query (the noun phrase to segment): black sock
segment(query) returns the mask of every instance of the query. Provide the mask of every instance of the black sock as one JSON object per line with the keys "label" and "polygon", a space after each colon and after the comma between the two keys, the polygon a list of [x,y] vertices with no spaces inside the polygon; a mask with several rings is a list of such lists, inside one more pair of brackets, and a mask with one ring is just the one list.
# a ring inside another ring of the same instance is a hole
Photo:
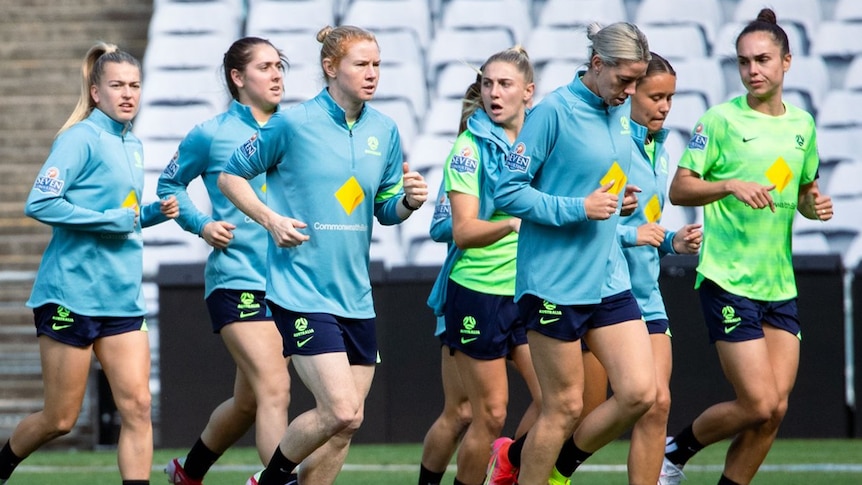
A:
{"label": "black sock", "polygon": [[208,471],[221,455],[209,449],[199,438],[187,454],[185,462],[183,464],[183,469],[188,477],[197,480],[202,480]]}
{"label": "black sock", "polygon": [[123,480],[121,485],[150,485],[150,481],[148,480]]}
{"label": "black sock", "polygon": [[284,484],[290,479],[290,475],[299,463],[286,458],[278,446],[269,462],[269,463],[260,476],[259,485],[280,485]]}
{"label": "black sock", "polygon": [[454,478],[453,481],[453,485],[467,485],[462,482],[461,482],[456,478]]}
{"label": "black sock", "polygon": [[736,482],[728,478],[727,478],[723,473],[717,485],[741,485]]}
{"label": "black sock", "polygon": [[524,444],[525,443],[527,434],[518,439],[512,442],[508,450],[507,456],[512,466],[516,468],[520,468],[521,464],[521,455]]}
{"label": "black sock", "polygon": [[0,479],[4,480],[9,478],[14,470],[23,459],[23,458],[17,456],[11,449],[9,441],[8,440],[0,451]]}
{"label": "black sock", "polygon": [[680,467],[684,466],[686,462],[704,447],[693,435],[692,425],[689,425],[672,439],[666,446],[666,451],[665,456],[674,464]]}
{"label": "black sock", "polygon": [[439,485],[441,482],[445,472],[434,472],[428,469],[423,465],[420,464],[420,473],[419,478],[418,485]]}
{"label": "black sock", "polygon": [[570,477],[574,472],[585,460],[589,458],[592,454],[582,450],[577,447],[572,437],[564,442],[555,464],[556,469],[564,476]]}

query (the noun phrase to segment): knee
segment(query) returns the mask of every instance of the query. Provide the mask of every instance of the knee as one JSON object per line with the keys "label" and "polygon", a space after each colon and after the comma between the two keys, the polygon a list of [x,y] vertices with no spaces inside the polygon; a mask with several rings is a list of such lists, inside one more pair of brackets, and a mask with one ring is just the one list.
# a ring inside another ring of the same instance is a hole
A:
{"label": "knee", "polygon": [[[746,408],[746,415],[751,426],[757,427],[765,425],[776,420],[780,421],[783,417],[779,400],[772,396],[765,396],[749,404]],[[782,407],[786,412],[786,405]]]}
{"label": "knee", "polygon": [[116,400],[116,404],[119,412],[124,423],[151,423],[151,395],[148,388],[126,398]]}
{"label": "knee", "polygon": [[451,424],[452,428],[456,429],[462,432],[472,423],[473,417],[471,405],[468,401],[464,401],[448,408],[444,410],[444,418]]}
{"label": "knee", "polygon": [[[620,405],[630,414],[639,416],[645,414],[653,407],[657,400],[657,393],[654,385],[648,386],[641,386],[629,389],[625,392],[621,393],[618,398]],[[668,401],[668,411],[669,409],[669,399]]]}
{"label": "knee", "polygon": [[341,433],[352,433],[359,429],[363,420],[363,414],[360,406],[350,402],[345,402],[334,406],[330,409],[326,410],[322,413],[323,417],[324,425],[331,437],[332,436]]}
{"label": "knee", "polygon": [[61,436],[68,434],[73,430],[78,418],[79,414],[76,410],[75,412],[64,412],[55,415],[51,415],[48,419],[48,426],[49,430],[48,433],[52,439]]}
{"label": "knee", "polygon": [[475,416],[473,425],[476,426],[475,422],[480,420],[484,423],[484,427],[497,436],[504,426],[507,415],[507,403],[505,402],[490,402],[485,405],[482,410],[481,416]]}
{"label": "knee", "polygon": [[669,415],[671,404],[671,396],[668,388],[662,388],[657,390],[654,402],[648,413],[658,416],[664,416],[665,418]]}
{"label": "knee", "polygon": [[571,393],[552,399],[547,398],[543,400],[541,409],[543,415],[550,416],[557,416],[568,421],[576,422],[580,418],[583,411],[583,401],[582,396],[576,393]]}

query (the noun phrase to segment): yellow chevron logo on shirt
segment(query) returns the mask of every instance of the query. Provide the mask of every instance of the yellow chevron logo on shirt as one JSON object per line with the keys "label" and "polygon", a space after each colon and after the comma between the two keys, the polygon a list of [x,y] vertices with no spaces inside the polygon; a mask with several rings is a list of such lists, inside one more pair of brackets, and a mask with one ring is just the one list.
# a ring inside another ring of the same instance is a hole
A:
{"label": "yellow chevron logo on shirt", "polygon": [[793,177],[793,173],[790,167],[782,157],[779,157],[766,172],[765,174],[768,180],[775,185],[778,191],[781,192],[791,181]]}
{"label": "yellow chevron logo on shirt", "polygon": [[365,195],[359,183],[355,177],[351,176],[334,194],[337,199],[347,214],[351,215],[355,208],[363,202]]}
{"label": "yellow chevron logo on shirt", "polygon": [[615,183],[608,192],[619,195],[625,186],[628,178],[616,160],[615,160],[605,176],[600,181],[600,185],[604,185],[612,181]]}
{"label": "yellow chevron logo on shirt", "polygon": [[127,196],[122,204],[121,208],[133,208],[136,214],[139,213],[139,206],[137,196],[135,190],[131,190]]}
{"label": "yellow chevron logo on shirt", "polygon": [[660,204],[658,196],[655,193],[650,199],[645,206],[644,211],[646,218],[649,223],[653,223],[657,222],[660,218],[662,213]]}

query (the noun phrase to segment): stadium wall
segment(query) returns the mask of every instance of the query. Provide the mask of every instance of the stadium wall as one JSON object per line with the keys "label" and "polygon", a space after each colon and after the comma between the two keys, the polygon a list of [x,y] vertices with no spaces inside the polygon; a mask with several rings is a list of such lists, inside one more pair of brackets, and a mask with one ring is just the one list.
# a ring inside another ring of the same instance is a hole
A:
{"label": "stadium wall", "polygon": [[[389,270],[373,264],[371,273],[377,316],[381,360],[366,406],[366,419],[355,442],[376,443],[420,442],[443,406],[439,372],[439,342],[432,336],[435,320],[425,301],[439,269],[432,267],[400,267]],[[175,265],[162,267],[159,273],[161,376],[159,437],[161,447],[182,447],[194,442],[205,425],[211,410],[232,392],[234,366],[219,337],[211,332],[203,296],[202,265]],[[861,436],[845,394],[844,273],[839,256],[794,257],[799,289],[799,310],[804,332],[800,371],[780,438],[837,438]],[[689,423],[706,406],[731,397],[731,390],[722,376],[716,353],[708,342],[698,300],[693,289],[696,257],[670,256],[663,261],[661,281],[674,334],[674,372],[672,380],[673,403],[669,428],[671,433]],[[511,434],[530,397],[518,377],[510,378],[510,408],[506,431]],[[312,397],[293,373],[291,417],[314,406]],[[852,293],[856,309],[862,307],[862,290],[856,284]],[[252,445],[252,436],[246,436],[242,443]],[[858,336],[854,345],[860,350],[862,341]],[[861,321],[857,310],[854,321]]]}

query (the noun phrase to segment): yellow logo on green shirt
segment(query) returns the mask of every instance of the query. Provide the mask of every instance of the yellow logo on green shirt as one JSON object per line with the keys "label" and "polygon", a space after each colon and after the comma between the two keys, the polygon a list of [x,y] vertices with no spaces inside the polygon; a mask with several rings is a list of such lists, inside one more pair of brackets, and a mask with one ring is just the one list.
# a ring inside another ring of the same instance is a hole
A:
{"label": "yellow logo on green shirt", "polygon": [[349,180],[342,185],[334,195],[348,215],[351,215],[355,208],[363,202],[365,195],[359,183],[355,177],[351,176]]}
{"label": "yellow logo on green shirt", "polygon": [[770,167],[765,173],[768,180],[775,185],[777,190],[780,192],[790,183],[793,177],[793,173],[790,167],[782,157],[779,157]]}

